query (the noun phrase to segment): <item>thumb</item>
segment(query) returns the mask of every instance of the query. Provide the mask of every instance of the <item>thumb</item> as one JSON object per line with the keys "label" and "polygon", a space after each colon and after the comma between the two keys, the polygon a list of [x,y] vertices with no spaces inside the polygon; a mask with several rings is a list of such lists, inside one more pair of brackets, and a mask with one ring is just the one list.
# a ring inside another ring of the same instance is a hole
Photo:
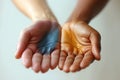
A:
{"label": "thumb", "polygon": [[100,57],[101,45],[101,38],[99,33],[91,33],[90,38],[90,39],[92,46],[92,52],[96,60],[100,60],[101,56]]}
{"label": "thumb", "polygon": [[30,37],[30,36],[29,32],[25,31],[22,31],[20,35],[20,39],[18,43],[17,48],[15,55],[15,56],[17,59],[21,58],[21,56],[23,52],[26,48],[28,44]]}

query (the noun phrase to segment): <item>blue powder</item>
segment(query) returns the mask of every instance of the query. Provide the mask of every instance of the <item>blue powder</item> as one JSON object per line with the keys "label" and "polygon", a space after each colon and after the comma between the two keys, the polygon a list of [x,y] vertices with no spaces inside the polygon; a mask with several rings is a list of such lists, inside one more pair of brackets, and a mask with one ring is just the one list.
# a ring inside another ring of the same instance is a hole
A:
{"label": "blue powder", "polygon": [[60,42],[59,36],[60,36],[59,28],[55,26],[52,26],[52,28],[50,30],[38,44],[38,50],[43,54],[49,54],[53,51],[56,46],[57,43]]}

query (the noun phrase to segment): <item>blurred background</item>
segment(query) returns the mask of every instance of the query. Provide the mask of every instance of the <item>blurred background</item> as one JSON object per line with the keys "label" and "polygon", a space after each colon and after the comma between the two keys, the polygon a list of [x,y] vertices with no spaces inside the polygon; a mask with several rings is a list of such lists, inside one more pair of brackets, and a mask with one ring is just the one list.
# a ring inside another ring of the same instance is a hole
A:
{"label": "blurred background", "polygon": [[[120,80],[120,34],[120,0],[110,0],[106,7],[104,9],[96,18],[91,21],[90,25],[92,26],[101,33],[102,37],[102,49],[101,53],[102,57],[102,60],[98,62],[96,61],[88,67],[88,68],[76,73],[65,73],[56,68],[55,70],[50,70],[46,73],[45,74],[39,73],[38,74],[34,73],[31,69],[27,69],[22,65],[21,60],[16,60],[14,56],[15,51],[19,36],[21,30],[28,26],[27,25],[31,24],[31,21],[18,10],[16,8],[12,3],[11,0],[0,0],[0,80]],[[48,2],[53,11],[57,17],[61,24],[63,24],[66,19],[67,19],[71,12],[74,8],[75,4],[76,4],[77,0],[48,0]]]}

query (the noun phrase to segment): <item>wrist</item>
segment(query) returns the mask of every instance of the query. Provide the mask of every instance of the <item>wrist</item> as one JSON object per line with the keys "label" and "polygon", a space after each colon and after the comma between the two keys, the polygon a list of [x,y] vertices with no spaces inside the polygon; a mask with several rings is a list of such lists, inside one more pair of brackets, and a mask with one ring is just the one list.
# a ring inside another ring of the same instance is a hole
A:
{"label": "wrist", "polygon": [[53,19],[54,20],[46,18],[43,18],[39,17],[41,18],[38,17],[33,19],[32,18],[33,23],[39,22],[37,23],[42,22],[46,22],[52,24],[50,23],[54,24],[52,23],[56,24],[59,24],[57,20]]}
{"label": "wrist", "polygon": [[91,19],[87,18],[79,18],[81,17],[77,18],[73,17],[71,19],[71,17],[65,22],[84,22],[88,24],[89,24],[89,23]]}
{"label": "wrist", "polygon": [[41,8],[36,11],[32,13],[31,14],[31,18],[33,21],[40,20],[44,20],[57,21],[56,17],[54,15],[48,6],[44,4],[45,5],[41,5]]}
{"label": "wrist", "polygon": [[43,14],[42,16],[36,16],[32,17],[32,21],[40,21],[45,20],[54,22],[58,22],[56,18],[52,16],[48,15],[47,16]]}

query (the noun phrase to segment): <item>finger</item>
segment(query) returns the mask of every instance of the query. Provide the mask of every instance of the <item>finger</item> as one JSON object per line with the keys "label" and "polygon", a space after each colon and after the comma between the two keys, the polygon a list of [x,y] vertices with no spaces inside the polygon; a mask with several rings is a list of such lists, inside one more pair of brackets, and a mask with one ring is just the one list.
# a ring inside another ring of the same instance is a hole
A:
{"label": "finger", "polygon": [[100,36],[97,32],[96,34],[91,34],[91,38],[90,36],[92,47],[92,52],[96,60],[100,60],[100,56],[101,58],[100,53],[101,47],[101,43],[100,39],[101,41]]}
{"label": "finger", "polygon": [[58,65],[59,59],[60,50],[56,49],[58,50],[53,51],[51,54],[51,69],[57,68],[55,67]]}
{"label": "finger", "polygon": [[23,52],[22,57],[22,61],[23,65],[27,68],[31,67],[32,63],[32,54],[33,54],[32,50],[31,50],[28,48]]}
{"label": "finger", "polygon": [[85,53],[84,57],[80,65],[80,66],[82,69],[87,67],[94,61],[94,57],[92,53],[89,51],[86,53]]}
{"label": "finger", "polygon": [[70,45],[66,44],[62,44],[61,46],[61,50],[67,52],[68,55],[71,55],[73,51],[73,49]]}
{"label": "finger", "polygon": [[50,55],[47,54],[43,55],[43,57],[41,67],[41,71],[44,73],[48,71],[50,67]]}
{"label": "finger", "polygon": [[18,43],[17,48],[16,55],[15,56],[17,59],[20,58],[23,52],[26,48],[26,47],[28,44],[30,36],[28,32],[27,31],[23,31],[20,35],[20,39]]}
{"label": "finger", "polygon": [[32,62],[32,68],[35,72],[39,72],[40,70],[41,65],[40,67],[42,60],[42,54],[38,53],[36,53],[33,55]]}
{"label": "finger", "polygon": [[61,51],[59,61],[58,67],[61,71],[62,70],[67,56],[67,55],[68,54],[63,51]]}
{"label": "finger", "polygon": [[80,69],[80,64],[83,58],[83,55],[80,54],[76,56],[74,61],[70,68],[70,71],[73,72],[79,71],[81,68]]}
{"label": "finger", "polygon": [[74,55],[68,55],[65,62],[63,69],[63,71],[68,72],[70,71],[70,67],[73,63],[74,59]]}

